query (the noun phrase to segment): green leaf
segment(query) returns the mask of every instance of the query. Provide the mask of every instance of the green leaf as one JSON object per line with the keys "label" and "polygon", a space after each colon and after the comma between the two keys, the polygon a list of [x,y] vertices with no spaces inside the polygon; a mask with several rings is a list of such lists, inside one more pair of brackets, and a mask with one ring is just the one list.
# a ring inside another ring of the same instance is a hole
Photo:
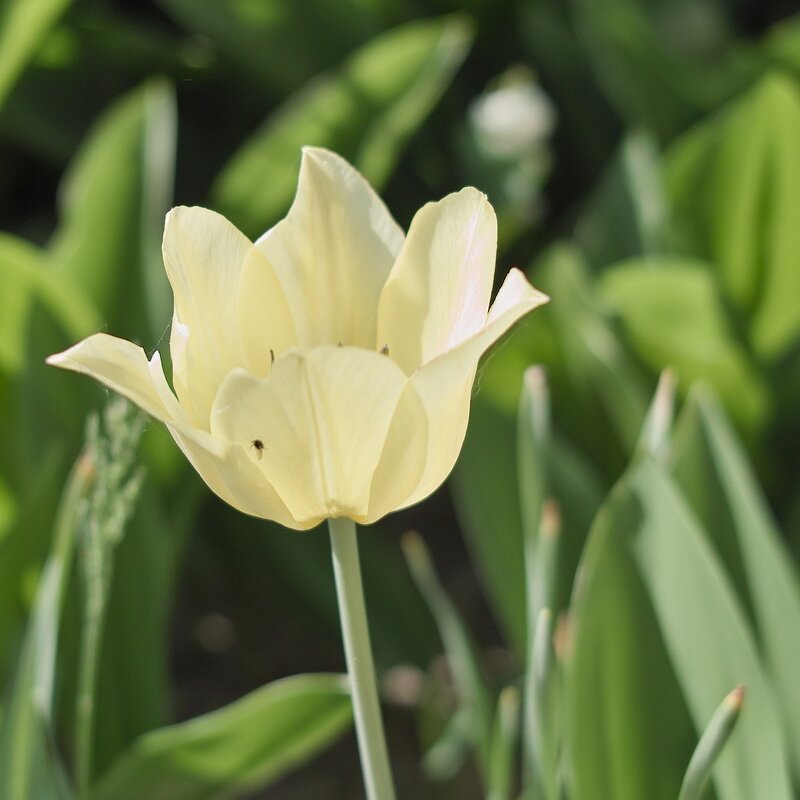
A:
{"label": "green leaf", "polygon": [[91,468],[86,458],[81,457],[76,464],[63,494],[51,552],[45,564],[19,660],[9,705],[3,716],[0,734],[0,794],[8,800],[28,800],[33,797],[49,800],[68,800],[72,795],[67,786],[61,765],[55,752],[55,730],[52,717],[56,666],[56,655],[66,587],[75,549],[76,517],[79,504],[92,478]]}
{"label": "green leaf", "polygon": [[70,337],[79,338],[88,334],[100,325],[100,318],[96,309],[79,286],[50,270],[44,253],[33,245],[9,234],[0,233],[0,278],[4,291],[0,294],[0,368],[14,374],[24,366],[28,323],[32,303],[36,298],[42,303]]}
{"label": "green leaf", "polygon": [[620,443],[629,454],[638,440],[640,427],[648,406],[648,399],[643,379],[625,351],[610,323],[607,309],[598,300],[598,293],[579,250],[565,246],[557,246],[550,249],[541,260],[541,280],[537,282],[552,296],[560,298],[542,311],[552,313],[556,338],[559,342],[565,370],[577,390],[589,393],[595,406],[599,404]]}
{"label": "green leaf", "polygon": [[555,526],[547,524],[547,518],[559,517],[557,512],[546,511],[550,489],[550,479],[548,466],[550,438],[549,398],[544,369],[532,366],[525,373],[518,414],[516,450],[517,454],[517,468],[524,540],[528,630],[527,640],[530,649],[533,638],[531,629],[543,608],[553,609],[556,598],[557,564],[557,539],[559,534],[560,521]]}
{"label": "green leaf", "polygon": [[19,659],[20,647],[35,599],[36,585],[52,545],[53,527],[53,514],[63,490],[66,465],[59,446],[53,444],[39,453],[38,472],[34,475],[28,475],[25,485],[16,491],[15,515],[0,539],[0,679],[6,686],[11,684],[16,663]]}
{"label": "green leaf", "polygon": [[34,55],[46,36],[70,4],[70,0],[7,0],[0,12],[0,107],[4,104],[7,97],[23,70]]}
{"label": "green leaf", "polygon": [[450,483],[456,508],[474,564],[494,611],[514,649],[519,653],[525,653],[526,631],[526,606],[523,532],[515,463],[508,453],[513,453],[516,441],[514,417],[503,413],[479,394],[473,402],[465,441]]}
{"label": "green leaf", "polygon": [[676,209],[676,218],[690,250],[716,264],[722,286],[749,321],[749,331],[755,350],[764,358],[778,357],[800,335],[800,310],[794,300],[800,292],[800,231],[794,221],[800,210],[800,156],[795,145],[800,135],[800,95],[795,85],[780,74],[771,74],[722,113],[690,131],[677,142],[667,158],[668,187]]}
{"label": "green leaf", "polygon": [[232,797],[274,781],[324,748],[349,726],[352,714],[349,693],[342,675],[295,675],[267,685],[224,708],[186,722],[144,734],[115,763],[92,791],[93,800],[138,800],[144,797],[157,797],[172,800],[207,800]]}
{"label": "green leaf", "polygon": [[[70,167],[61,187],[61,222],[49,246],[53,266],[59,274],[73,280],[91,296],[106,320],[115,320],[115,334],[136,336],[148,332],[143,323],[141,283],[138,279],[138,267],[145,256],[151,264],[155,224],[161,229],[171,194],[171,144],[167,136],[174,136],[174,127],[170,123],[172,96],[168,85],[155,80],[138,88],[115,103],[97,122]],[[150,295],[166,287],[153,282],[151,265],[146,271],[147,290]],[[168,315],[160,321],[159,332],[169,321]],[[163,314],[163,302],[156,305]],[[155,138],[158,131],[166,140]],[[167,152],[156,153],[158,147]]]}
{"label": "green leaf", "polygon": [[672,470],[694,512],[703,523],[710,542],[723,562],[754,627],[763,659],[777,695],[779,709],[790,746],[789,751],[796,779],[800,782],[800,686],[797,680],[797,665],[800,661],[800,596],[795,563],[784,547],[782,539],[742,449],[719,407],[707,392],[693,391],[679,422],[672,451]]}
{"label": "green leaf", "polygon": [[524,678],[524,737],[523,742],[527,768],[524,782],[532,797],[553,800],[563,795],[563,777],[560,763],[562,731],[561,686],[561,666],[555,659],[553,617],[550,609],[544,608],[538,614],[532,634],[532,642],[529,647]]}
{"label": "green leaf", "polygon": [[[620,660],[620,665],[651,681],[653,673],[644,663],[660,647],[664,647],[697,731],[702,730],[731,685],[745,684],[749,697],[737,730],[714,768],[713,779],[719,800],[744,800],[758,796],[786,800],[792,796],[778,714],[746,619],[729,580],[692,512],[661,468],[644,456],[616,489],[604,512],[599,516],[587,550],[585,579],[580,592],[573,671],[573,690],[585,689],[590,652],[581,652],[581,639],[611,635],[612,627],[600,621],[602,596],[616,597],[620,606],[610,619],[629,614],[645,615],[655,622],[650,635],[661,639],[664,645],[629,642],[634,645],[625,656],[620,650],[605,655]],[[664,737],[661,742],[650,742],[639,756],[646,760],[660,759],[663,764],[651,763],[642,769],[641,777],[648,782],[665,769],[675,750],[669,746],[670,725],[664,722],[659,713],[671,714],[659,705],[669,698],[657,691],[639,698],[641,709],[627,708],[628,715],[648,718],[652,731],[639,730],[641,738]],[[593,746],[576,728],[579,712],[592,713],[583,703],[573,701],[571,716],[573,733],[596,758],[612,739]],[[597,794],[593,797],[662,796],[653,788],[639,793]],[[627,736],[632,733],[625,712],[612,711]],[[638,768],[626,758],[613,773],[625,780],[625,770]],[[594,760],[594,770],[581,778],[591,780],[599,764]],[[615,647],[609,639],[600,648]],[[668,797],[677,794],[670,785]],[[638,582],[638,591],[627,591]]]}
{"label": "green leaf", "polygon": [[689,759],[694,731],[663,641],[659,633],[657,619],[631,550],[629,539],[637,529],[639,512],[625,483],[613,492],[595,520],[584,552],[569,621],[564,689],[565,715],[565,744],[570,760],[569,780],[571,800],[675,800],[683,771]]}
{"label": "green leaf", "polygon": [[249,72],[248,78],[258,80],[260,84],[277,88],[284,92],[300,85],[312,75],[329,66],[378,31],[378,20],[364,11],[364,4],[358,0],[344,0],[334,5],[324,0],[305,0],[301,3],[288,3],[278,0],[159,0],[159,4],[183,26],[214,42],[231,59]]}
{"label": "green leaf", "polygon": [[172,292],[165,271],[161,249],[165,217],[173,202],[177,136],[177,111],[175,94],[171,85],[164,83],[153,83],[144,91],[141,152],[142,162],[142,185],[139,214],[139,232],[141,275],[144,297],[144,305],[148,320],[150,334],[156,339],[162,336],[172,316]]}
{"label": "green leaf", "polygon": [[638,450],[646,453],[656,461],[662,464],[670,455],[670,444],[674,414],[676,382],[674,374],[671,369],[665,369],[661,374],[651,405],[642,427],[642,432]]}
{"label": "green leaf", "polygon": [[[206,495],[204,486],[188,474],[176,496],[168,499],[159,496],[149,479],[146,483],[135,514],[129,524],[129,535],[125,536],[115,554],[114,574],[108,610],[109,624],[105,626],[96,693],[96,718],[94,744],[96,772],[100,773],[141,734],[167,723],[169,719],[170,677],[170,647],[168,634],[182,558],[195,522],[200,502]],[[142,576],[147,576],[147,592],[142,592]]]}
{"label": "green leaf", "polygon": [[[734,46],[731,28],[714,3],[699,5],[676,1],[653,4],[624,0],[612,0],[601,5],[587,0],[573,0],[575,27],[594,65],[596,77],[609,100],[630,126],[645,125],[664,140],[678,132],[689,122],[740,88],[759,68],[758,62],[743,48]],[[691,28],[693,36],[681,35],[687,28]]]}
{"label": "green leaf", "polygon": [[[525,653],[526,611],[522,523],[514,459],[508,457],[517,447],[516,414],[523,374],[532,363],[544,366],[553,395],[559,398],[553,409],[555,432],[549,445],[548,459],[534,467],[547,473],[548,496],[554,497],[563,513],[555,612],[566,604],[575,569],[589,525],[602,499],[602,482],[598,465],[614,475],[622,470],[636,444],[647,406],[646,383],[642,372],[625,351],[611,325],[579,250],[563,245],[550,248],[531,271],[535,284],[558,300],[531,315],[486,361],[479,376],[466,437],[452,483],[457,510],[478,572],[485,583],[488,596],[509,639],[519,654]],[[581,451],[570,442],[580,441]]]}
{"label": "green leaf", "polygon": [[657,372],[666,367],[674,367],[681,390],[686,391],[697,380],[705,381],[714,388],[741,424],[752,427],[765,416],[768,399],[761,377],[735,338],[715,283],[712,269],[706,263],[667,257],[625,262],[605,272],[601,279],[602,294],[620,317],[632,346],[645,363]]}
{"label": "green leaf", "polygon": [[509,685],[500,694],[497,702],[490,750],[487,800],[511,800],[514,775],[514,760],[519,730],[520,700],[518,688]]}
{"label": "green leaf", "polygon": [[13,493],[2,478],[0,478],[0,542],[1,544],[18,513],[17,502]]}
{"label": "green leaf", "polygon": [[793,70],[796,76],[800,76],[800,16],[795,15],[779,21],[770,27],[762,41],[762,46],[768,59],[777,63],[781,69]]}
{"label": "green leaf", "polygon": [[575,238],[595,265],[605,265],[624,258],[669,252],[672,247],[666,198],[659,154],[651,137],[642,132],[634,132],[627,136],[595,188],[582,212],[575,230]]}
{"label": "green leaf", "polygon": [[351,160],[378,189],[387,178],[403,146],[435,104],[466,55],[473,34],[462,16],[410,23],[381,35],[357,51],[336,73],[318,79],[283,104],[226,165],[211,190],[211,204],[251,236],[259,235],[284,214],[295,192],[301,145],[327,146]]}
{"label": "green leaf", "polygon": [[459,705],[467,711],[466,733],[476,750],[478,764],[484,777],[488,777],[492,736],[491,713],[489,696],[476,655],[476,651],[471,638],[454,605],[442,587],[436,574],[426,545],[418,534],[411,532],[404,535],[402,544],[410,570],[437,624],[459,695]]}
{"label": "green leaf", "polygon": [[739,718],[745,694],[745,686],[738,686],[725,697],[704,731],[692,756],[682,783],[678,800],[701,800],[714,763],[730,737]]}

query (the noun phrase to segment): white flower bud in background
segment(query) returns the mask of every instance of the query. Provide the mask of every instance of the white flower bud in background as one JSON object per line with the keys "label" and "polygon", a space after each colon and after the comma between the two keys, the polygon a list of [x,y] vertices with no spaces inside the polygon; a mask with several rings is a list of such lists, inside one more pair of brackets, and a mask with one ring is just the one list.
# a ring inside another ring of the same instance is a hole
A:
{"label": "white flower bud in background", "polygon": [[469,111],[469,118],[476,140],[489,156],[504,160],[513,160],[525,158],[544,148],[555,127],[557,115],[554,106],[527,69],[519,67],[508,71],[497,82],[497,88],[486,92],[472,102]]}

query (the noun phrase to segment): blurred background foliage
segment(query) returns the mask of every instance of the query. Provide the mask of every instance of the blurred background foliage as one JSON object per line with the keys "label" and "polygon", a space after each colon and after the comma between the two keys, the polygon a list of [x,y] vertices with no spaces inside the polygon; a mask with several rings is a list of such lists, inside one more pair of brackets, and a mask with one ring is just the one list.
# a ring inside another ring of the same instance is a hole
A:
{"label": "blurred background foliage", "polygon": [[[287,772],[337,739],[350,724],[340,647],[327,540],[321,533],[292,534],[233,512],[205,490],[161,428],[145,422],[140,444],[128,434],[139,424],[112,406],[84,437],[87,415],[103,406],[103,389],[44,366],[44,357],[99,329],[132,339],[165,357],[171,299],[159,253],[164,213],[176,203],[215,207],[253,238],[280,219],[292,199],[302,144],[325,145],[349,158],[381,192],[403,227],[424,202],[471,183],[488,192],[500,221],[498,276],[517,263],[554,299],[498,347],[481,368],[466,445],[451,484],[419,507],[390,517],[360,536],[371,625],[388,707],[389,742],[402,798],[557,797],[565,784],[571,798],[674,798],[697,738],[728,690],[747,682],[745,714],[712,777],[717,800],[793,797],[800,786],[800,604],[793,561],[800,551],[800,21],[793,0],[467,0],[141,0],[2,0],[0,14],[0,672],[6,689],[0,709],[0,796],[11,799],[81,797],[360,797],[362,792],[352,737],[299,771]],[[551,658],[533,645],[540,622],[542,641],[562,643]],[[663,419],[673,390],[680,410],[674,429]],[[522,783],[513,764],[520,737],[525,756]],[[406,540],[407,568],[399,536],[412,527],[424,538]],[[673,368],[660,394],[651,400],[663,368]]]}

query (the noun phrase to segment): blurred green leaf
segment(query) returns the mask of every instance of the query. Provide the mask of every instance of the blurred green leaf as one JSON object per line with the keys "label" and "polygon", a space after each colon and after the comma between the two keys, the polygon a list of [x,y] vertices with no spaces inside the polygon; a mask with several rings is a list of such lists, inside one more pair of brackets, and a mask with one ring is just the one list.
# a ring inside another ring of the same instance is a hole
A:
{"label": "blurred green leaf", "polygon": [[472,36],[469,25],[459,15],[436,20],[425,20],[404,25],[381,35],[357,51],[336,74],[319,78],[272,113],[265,126],[246,142],[219,175],[211,191],[212,204],[250,236],[258,235],[285,213],[295,191],[300,150],[303,145],[327,146],[351,160],[377,188],[386,180],[404,144],[432,109],[466,55]]}
{"label": "blurred green leaf", "polygon": [[740,88],[757,70],[759,66],[754,54],[741,47],[733,46],[732,26],[722,14],[722,4],[712,3],[699,4],[680,0],[671,0],[657,4],[637,2],[633,0],[614,0],[601,4],[586,0],[573,0],[575,27],[591,58],[599,85],[630,127],[645,125],[664,141],[682,129],[686,124]]}
{"label": "blurred green leaf", "polygon": [[233,797],[271,782],[316,754],[348,728],[352,715],[349,693],[342,675],[296,675],[270,684],[221,709],[183,723],[151,732],[140,737],[98,782],[92,793],[93,800],[139,800],[143,797],[169,798],[173,800],[207,800]]}
{"label": "blurred green leaf", "polygon": [[[471,754],[471,713],[467,706],[459,706],[441,727],[439,719],[424,719],[425,715],[431,717],[435,715],[434,704],[429,702],[421,708],[422,721],[421,744],[424,749],[422,768],[426,776],[432,781],[441,782],[451,780],[462,767]],[[432,722],[436,722],[436,728],[432,733],[426,729]],[[427,739],[434,739],[428,746]]]}
{"label": "blurred green leaf", "polygon": [[629,454],[638,440],[640,426],[648,405],[644,382],[610,325],[608,311],[599,301],[598,294],[579,249],[557,245],[542,257],[541,278],[537,283],[557,300],[543,310],[550,312],[563,359],[563,367],[577,391],[589,392],[607,417],[620,443]]}
{"label": "blurred green leaf", "polygon": [[536,0],[519,6],[521,34],[527,61],[536,71],[547,94],[553,99],[558,115],[556,143],[560,143],[566,157],[556,159],[557,178],[580,191],[588,188],[616,145],[620,133],[618,121],[613,109],[597,84],[596,71],[588,56],[587,49],[576,35],[569,5],[561,0]]}
{"label": "blurred green leaf", "polygon": [[18,664],[9,705],[3,716],[0,737],[0,793],[8,800],[29,800],[34,797],[44,800],[66,800],[71,797],[55,747],[55,728],[53,724],[53,697],[55,685],[56,655],[63,604],[75,548],[76,520],[79,504],[92,478],[91,463],[82,456],[76,464],[62,496],[51,552],[45,564]]}
{"label": "blurred green leaf", "polygon": [[79,286],[52,271],[47,263],[45,254],[39,249],[25,241],[4,233],[0,233],[0,280],[4,286],[0,296],[0,368],[14,373],[23,367],[26,356],[26,339],[31,304],[36,297],[59,322],[69,336],[77,338],[88,334],[100,325],[100,318],[96,309]]}
{"label": "blurred green leaf", "polygon": [[740,423],[752,428],[762,421],[767,410],[768,396],[760,375],[735,337],[716,286],[712,269],[705,263],[679,258],[650,258],[645,261],[633,260],[615,266],[603,273],[600,284],[603,295],[620,317],[632,346],[645,363],[657,371],[669,366],[675,369],[679,384],[684,391],[697,380],[707,381],[719,393]]}
{"label": "blurred green leaf", "polygon": [[662,470],[644,457],[618,489],[606,518],[605,547],[622,553],[633,562],[651,603],[674,670],[697,729],[702,729],[731,685],[745,684],[749,697],[734,736],[719,759],[712,775],[720,800],[744,800],[755,797],[788,798],[792,796],[780,723],[773,697],[756,650],[756,645],[730,582],[693,513]]}
{"label": "blurred green leaf", "polygon": [[570,757],[569,783],[571,800],[675,800],[683,771],[689,759],[694,731],[658,627],[657,620],[627,539],[637,531],[640,515],[626,483],[614,490],[593,524],[581,564],[567,629],[566,673],[564,686],[566,747]]}
{"label": "blurred green leaf", "polygon": [[665,369],[661,374],[658,385],[643,425],[638,450],[647,454],[659,463],[665,462],[669,456],[674,413],[676,384],[674,372],[670,369]]}
{"label": "blurred green leaf", "polygon": [[299,0],[289,3],[279,0],[159,0],[159,4],[182,25],[201,34],[216,43],[229,58],[243,67],[262,84],[286,91],[296,88],[314,74],[329,67],[350,50],[378,32],[377,20],[365,11],[364,3],[354,0],[343,0],[335,5],[322,0]]}
{"label": "blurred green leaf", "polygon": [[481,402],[480,395],[473,401],[467,434],[456,469],[450,482],[456,507],[478,575],[506,635],[519,654],[524,652],[526,637],[524,550],[520,501],[514,461],[509,456],[515,446],[515,422],[490,403]]}
{"label": "blurred green leaf", "polygon": [[668,187],[676,209],[676,218],[689,249],[717,265],[722,286],[749,321],[749,331],[755,351],[765,358],[779,356],[800,332],[800,308],[794,299],[800,294],[800,228],[795,224],[800,208],[800,153],[795,145],[800,137],[800,95],[794,83],[779,74],[771,74],[720,114],[694,128],[677,142],[667,158]]}
{"label": "blurred green leaf", "polygon": [[523,742],[526,770],[524,784],[530,797],[545,800],[555,800],[563,795],[563,774],[561,766],[563,715],[561,705],[562,669],[555,656],[553,615],[549,608],[543,608],[538,614],[531,636],[524,677],[524,725]]}
{"label": "blurred green leaf", "polygon": [[[452,483],[456,505],[479,574],[485,582],[488,596],[512,644],[520,654],[525,652],[526,612],[521,503],[514,460],[507,455],[517,451],[516,412],[523,372],[532,363],[543,365],[553,394],[560,398],[553,408],[554,430],[548,456],[529,467],[546,475],[544,484],[563,512],[557,587],[557,607],[565,606],[587,529],[602,499],[602,480],[597,464],[614,472],[634,449],[647,406],[644,376],[621,345],[599,300],[587,267],[578,250],[564,245],[550,248],[532,269],[535,284],[555,299],[517,327],[515,333],[493,351],[481,370],[465,441]],[[580,441],[581,451],[571,442]]]}
{"label": "blurred green leaf", "polygon": [[417,533],[409,532],[404,535],[403,546],[409,568],[436,622],[458,693],[460,707],[467,709],[468,718],[465,722],[465,731],[476,751],[478,764],[485,780],[489,774],[492,734],[492,726],[490,700],[471,637],[452,602],[441,585],[434,569],[429,552],[422,538]]}
{"label": "blurred green leaf", "polygon": [[511,794],[514,783],[514,761],[519,730],[520,700],[518,688],[509,685],[500,693],[495,711],[489,762],[487,800],[511,800]]}
{"label": "blurred green leaf", "polygon": [[762,42],[762,46],[768,61],[775,61],[780,68],[794,70],[797,76],[800,76],[800,15],[796,14],[792,16],[777,22],[769,29]]}
{"label": "blurred green leaf", "polygon": [[772,680],[790,747],[789,752],[796,778],[800,779],[800,684],[797,680],[797,666],[800,661],[800,594],[794,561],[784,548],[781,537],[745,456],[722,412],[707,392],[693,391],[679,422],[672,451],[672,471],[686,498],[708,533],[710,541],[725,565],[744,607],[751,616],[767,672]]}
{"label": "blurred green leaf", "polygon": [[[547,465],[551,435],[549,397],[545,374],[543,368],[534,366],[526,370],[521,393],[517,423],[517,439],[516,443],[517,467],[524,544],[528,631],[527,638],[529,649],[533,641],[532,628],[544,608],[553,609],[555,600],[555,582],[557,571],[555,548],[542,540],[544,511],[551,483]],[[553,559],[543,557],[548,550],[553,551]]]}
{"label": "blurred green leaf", "polygon": [[0,11],[0,107],[3,105],[8,94],[26,65],[34,55],[48,32],[58,20],[70,4],[71,0],[7,0]]}
{"label": "blurred green leaf", "polygon": [[[104,632],[96,699],[95,765],[101,773],[137,736],[167,723],[169,718],[170,678],[170,652],[169,627],[174,607],[176,586],[183,555],[193,530],[200,501],[207,495],[199,481],[190,481],[171,500],[160,495],[151,484],[145,486],[135,514],[129,524],[130,532],[119,545],[115,557],[114,574],[108,611],[109,623]],[[142,591],[142,581],[147,581],[147,592]]]}
{"label": "blurred green leaf", "polygon": [[18,513],[16,500],[13,493],[4,481],[0,478],[0,542],[1,544]]}
{"label": "blurred green leaf", "polygon": [[[148,261],[152,261],[153,222],[165,213],[171,191],[171,142],[155,138],[154,131],[174,136],[174,127],[169,121],[172,100],[170,86],[156,80],[135,90],[115,103],[95,125],[69,169],[61,188],[61,222],[50,244],[50,255],[54,268],[86,290],[107,320],[116,320],[115,334],[136,336],[148,333],[143,321],[139,268],[146,249]],[[165,285],[153,282],[151,265],[147,270],[147,287],[151,295]],[[165,171],[155,174],[154,164]],[[170,321],[167,317],[161,321],[162,328]]]}
{"label": "blurred green leaf", "polygon": [[39,454],[39,470],[36,476],[26,475],[26,484],[14,493],[16,514],[0,540],[0,680],[7,684],[11,682],[15,662],[19,656],[18,646],[21,642],[34,599],[36,584],[51,545],[53,508],[57,503],[63,487],[64,461],[59,447],[53,445]]}
{"label": "blurred green leaf", "polygon": [[627,135],[583,209],[575,231],[575,238],[593,264],[600,266],[625,258],[670,252],[672,246],[669,225],[669,216],[663,183],[660,158],[653,138],[639,130]]}
{"label": "blurred green leaf", "polygon": [[745,693],[745,686],[739,686],[730,692],[724,699],[704,730],[687,768],[681,788],[678,800],[702,800],[713,765],[733,732],[741,711]]}
{"label": "blurred green leaf", "polygon": [[149,324],[149,332],[155,341],[162,336],[172,316],[172,293],[164,267],[161,248],[165,217],[173,202],[178,120],[175,95],[172,86],[166,83],[152,83],[145,91],[143,101],[141,164],[142,180],[139,215],[140,258],[145,310]]}

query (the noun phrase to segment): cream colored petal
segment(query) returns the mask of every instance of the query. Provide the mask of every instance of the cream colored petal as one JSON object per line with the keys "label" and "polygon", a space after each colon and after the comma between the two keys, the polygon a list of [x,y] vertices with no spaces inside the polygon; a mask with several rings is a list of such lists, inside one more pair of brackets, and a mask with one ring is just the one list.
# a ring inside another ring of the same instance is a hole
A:
{"label": "cream colored petal", "polygon": [[413,385],[409,383],[404,390],[397,405],[371,485],[368,510],[364,518],[357,521],[368,524],[403,506],[422,478],[427,456],[428,432],[428,415]]}
{"label": "cream colored petal", "polygon": [[426,464],[420,482],[402,505],[411,505],[425,498],[443,482],[452,470],[462,446],[467,426],[473,382],[480,356],[522,316],[548,300],[547,296],[533,288],[519,270],[513,269],[508,275],[495,300],[483,330],[452,350],[424,365],[411,379],[428,416],[428,438]]}
{"label": "cream colored petal", "polygon": [[378,346],[387,344],[393,358],[410,374],[422,364],[453,348],[482,329],[485,323],[491,293],[496,255],[497,225],[494,211],[484,195],[472,188],[466,188],[435,203],[426,204],[414,217],[405,243],[381,295],[378,314]]}
{"label": "cream colored petal", "polygon": [[274,270],[265,257],[257,248],[253,247],[245,259],[240,282],[238,304],[238,322],[241,338],[244,368],[255,376],[264,377],[268,374],[274,359],[297,344],[294,321],[281,284]]}
{"label": "cream colored petal", "polygon": [[212,434],[240,447],[273,485],[295,519],[310,524],[328,517],[345,516],[362,519],[367,511],[370,487],[399,398],[408,381],[405,375],[388,357],[360,348],[323,346],[307,351],[291,351],[276,362],[267,379],[257,379],[242,370],[234,371],[223,385],[215,401],[211,420]]}
{"label": "cream colored petal", "polygon": [[206,424],[216,390],[230,370],[244,363],[238,323],[240,277],[245,260],[253,245],[244,235],[222,216],[212,211],[197,207],[176,207],[167,214],[162,248],[165,266],[175,296],[175,310],[170,342],[176,389],[181,402],[198,425]]}
{"label": "cream colored petal", "polygon": [[[160,359],[154,354],[154,364],[149,363],[143,349],[129,341],[102,333],[90,336],[66,350],[47,358],[47,364],[89,375],[114,391],[122,395],[151,415],[164,422],[171,421],[172,415],[169,400],[162,395],[153,378],[154,373],[159,372],[166,385],[160,365]],[[169,392],[173,404],[176,400]]]}
{"label": "cream colored petal", "polygon": [[176,442],[196,470],[212,490],[225,501],[245,513],[274,520],[289,527],[300,528],[270,485],[262,472],[253,466],[239,448],[215,439],[207,432],[193,428],[187,421],[165,378],[158,351],[148,363],[144,350],[130,342],[101,333],[91,336],[65,351],[49,357],[46,363],[89,375],[127,398],[147,412],[166,424]]}
{"label": "cream colored petal", "polygon": [[369,348],[374,346],[378,297],[403,241],[403,234],[378,196],[358,172],[339,156],[321,148],[304,148],[296,197],[287,217],[255,243],[276,270],[293,313],[300,346],[306,348],[320,344],[358,345]]}
{"label": "cream colored petal", "polygon": [[297,521],[290,513],[262,471],[252,462],[241,448],[215,438],[207,432],[195,429],[186,424],[174,423],[167,426],[177,444],[199,475],[215,494],[230,505],[246,514],[275,521],[287,527],[302,531],[314,525]]}

